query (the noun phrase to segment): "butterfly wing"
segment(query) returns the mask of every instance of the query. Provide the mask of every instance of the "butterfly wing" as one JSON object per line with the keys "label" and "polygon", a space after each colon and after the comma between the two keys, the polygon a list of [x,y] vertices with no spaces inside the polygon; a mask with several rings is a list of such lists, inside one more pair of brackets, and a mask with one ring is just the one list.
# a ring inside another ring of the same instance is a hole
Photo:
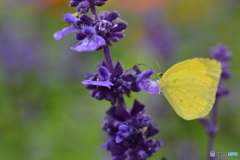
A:
{"label": "butterfly wing", "polygon": [[202,80],[208,84],[208,85],[213,87],[214,88],[218,86],[219,80],[221,73],[221,63],[218,61],[214,59],[204,58],[194,58],[192,59],[186,60],[178,63],[174,65],[165,72],[162,77],[161,81],[164,82],[164,80],[168,79],[169,76],[173,74],[178,73],[187,74],[193,76]]}
{"label": "butterfly wing", "polygon": [[210,111],[215,101],[215,96],[217,89],[221,72],[221,63],[215,60],[209,59],[200,58],[197,58],[185,61],[184,61],[174,65],[163,75],[159,83],[161,89],[164,95],[172,106],[178,115],[184,119],[190,120],[202,117],[207,115]]}

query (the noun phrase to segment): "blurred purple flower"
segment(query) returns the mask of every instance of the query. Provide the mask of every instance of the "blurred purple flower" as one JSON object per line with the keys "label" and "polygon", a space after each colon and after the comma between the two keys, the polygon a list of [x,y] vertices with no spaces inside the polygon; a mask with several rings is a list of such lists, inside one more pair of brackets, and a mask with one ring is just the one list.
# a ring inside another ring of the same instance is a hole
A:
{"label": "blurred purple flower", "polygon": [[24,33],[23,27],[20,24],[18,31],[14,28],[12,28],[13,24],[5,22],[0,31],[1,36],[0,39],[1,42],[0,47],[0,61],[1,67],[5,73],[6,82],[10,83],[14,83],[16,82],[28,74],[33,71],[36,72],[42,65],[41,58],[39,52],[39,40],[36,39],[33,31],[29,30],[27,34],[23,35],[19,33]]}
{"label": "blurred purple flower", "polygon": [[146,37],[144,40],[145,43],[152,49],[156,52],[162,55],[163,55],[164,58],[170,58],[175,52],[179,42],[179,36],[176,30],[174,30],[174,28],[163,23],[160,19],[163,19],[159,13],[154,12],[154,13],[147,14],[146,19],[147,22],[146,23],[144,32],[146,33]]}
{"label": "blurred purple flower", "polygon": [[[229,91],[225,86],[224,82],[232,76],[232,74],[229,69],[230,66],[229,61],[232,57],[232,53],[228,50],[228,48],[221,44],[219,44],[215,47],[212,47],[210,50],[211,55],[210,57],[215,59],[221,62],[222,66],[222,72],[219,83],[218,88],[216,95],[215,104],[214,102],[213,108],[211,112],[211,116],[209,120],[205,118],[201,118],[200,121],[200,123],[204,126],[209,138],[207,154],[208,153],[209,155],[210,151],[213,151],[214,149],[213,144],[214,146],[214,139],[216,134],[219,130],[219,128],[216,122],[217,122],[217,116],[218,104],[217,106],[220,97],[223,96],[227,95],[229,92]],[[214,157],[209,156],[208,159],[214,160],[216,158]]]}
{"label": "blurred purple flower", "polygon": [[129,111],[127,110],[125,105],[120,101],[117,106],[112,106],[107,112],[106,122],[104,123],[103,128],[109,135],[113,139],[103,145],[106,149],[110,151],[112,155],[114,160],[122,159],[135,160],[145,160],[149,157],[151,157],[153,153],[157,151],[164,143],[160,140],[154,140],[149,138],[155,135],[159,132],[155,125],[152,123],[152,119],[148,116],[144,114],[144,105],[139,102],[135,99],[132,109]]}
{"label": "blurred purple flower", "polygon": [[228,50],[228,48],[221,44],[219,44],[215,47],[213,47],[210,49],[211,57],[212,58],[216,59],[221,62],[222,66],[222,72],[220,82],[218,87],[217,96],[220,96],[225,95],[229,93],[229,90],[225,88],[225,85],[223,81],[232,77],[232,74],[230,70],[229,69],[230,65],[229,61],[232,57],[232,53]]}

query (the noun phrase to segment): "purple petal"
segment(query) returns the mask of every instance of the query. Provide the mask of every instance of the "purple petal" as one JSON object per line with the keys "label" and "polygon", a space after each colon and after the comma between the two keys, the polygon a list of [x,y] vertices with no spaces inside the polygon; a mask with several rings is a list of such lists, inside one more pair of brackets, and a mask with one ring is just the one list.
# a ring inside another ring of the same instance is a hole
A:
{"label": "purple petal", "polygon": [[209,120],[206,118],[199,118],[200,123],[205,126],[208,126],[209,124]]}
{"label": "purple petal", "polygon": [[210,49],[211,57],[216,59],[222,62],[223,61],[225,61],[231,59],[232,55],[232,54],[229,50],[228,48],[221,44],[219,44],[215,47],[213,47]]}
{"label": "purple petal", "polygon": [[69,26],[71,27],[66,27],[64,28],[60,31],[55,32],[54,35],[55,40],[60,40],[61,38],[69,33],[77,31],[77,30],[78,29],[73,26]]}
{"label": "purple petal", "polygon": [[163,141],[159,140],[148,140],[146,143],[145,150],[146,150],[151,153],[152,152],[153,153],[157,151],[163,144]]}
{"label": "purple petal", "polygon": [[119,126],[119,131],[124,132],[129,132],[130,129],[129,126],[128,126],[124,124]]}
{"label": "purple petal", "polygon": [[101,81],[109,81],[110,77],[110,74],[107,68],[103,66],[100,66],[98,70],[98,74],[100,78]]}
{"label": "purple petal", "polygon": [[79,42],[75,47],[71,47],[71,49],[76,51],[79,52],[88,52],[93,51],[97,49],[102,46],[106,45],[106,44],[105,40],[101,37],[97,35],[93,36],[90,37],[88,35],[87,37],[80,41]]}
{"label": "purple petal", "polygon": [[84,85],[92,85],[99,86],[108,87],[110,90],[111,87],[109,86],[114,86],[112,85],[114,84],[109,81],[95,81],[89,80],[85,80],[81,83]]}
{"label": "purple petal", "polygon": [[74,14],[67,13],[65,15],[64,13],[63,19],[64,21],[74,25],[77,19],[76,16],[72,15]]}
{"label": "purple petal", "polygon": [[81,32],[85,35],[87,35],[91,36],[96,34],[96,30],[94,28],[87,26],[88,27],[84,27]]}
{"label": "purple petal", "polygon": [[124,139],[119,136],[118,135],[115,139],[115,142],[118,143],[122,142],[123,140]]}
{"label": "purple petal", "polygon": [[124,153],[127,149],[127,148],[121,145],[115,144],[117,143],[112,143],[110,147],[111,149],[111,154],[114,156],[124,155]]}
{"label": "purple petal", "polygon": [[130,116],[135,116],[136,115],[140,112],[142,111],[142,113],[145,106],[139,102],[140,101],[135,100],[132,108],[130,114],[132,115]]}
{"label": "purple petal", "polygon": [[112,107],[108,110],[106,112],[107,115],[114,118],[115,119],[116,119],[121,122],[123,122],[127,120],[127,118],[128,120],[130,116],[129,114],[126,110],[126,108],[121,107],[123,106],[119,106],[117,107]]}
{"label": "purple petal", "polygon": [[106,96],[108,93],[108,91],[103,91],[99,90],[101,91],[95,90],[91,90],[90,93],[90,95],[98,100],[102,100],[106,98]]}
{"label": "purple petal", "polygon": [[111,142],[107,142],[100,145],[102,146],[100,147],[108,149],[109,147],[109,143]]}
{"label": "purple petal", "polygon": [[144,71],[137,76],[136,82],[138,83],[142,80],[150,77],[154,72],[153,70],[149,69],[148,69]]}
{"label": "purple petal", "polygon": [[142,119],[141,122],[141,126],[149,126],[151,123],[152,122],[150,118],[148,117],[146,117]]}
{"label": "purple petal", "polygon": [[142,90],[148,91],[149,94],[160,94],[160,90],[161,92],[159,85],[158,86],[158,81],[152,81],[151,79],[148,79],[140,81],[139,86]]}
{"label": "purple petal", "polygon": [[99,12],[99,17],[102,19],[104,19],[105,16],[108,15],[109,12],[105,10]]}
{"label": "purple petal", "polygon": [[[90,25],[94,23],[94,19],[91,17],[87,15],[83,14],[80,18],[81,22],[86,23],[84,24]],[[95,30],[95,32],[96,32],[96,31]]]}
{"label": "purple petal", "polygon": [[120,32],[127,28],[128,23],[127,25],[127,23],[121,23],[123,22],[119,23],[118,24],[118,25],[110,29],[111,32]]}
{"label": "purple petal", "polygon": [[108,101],[113,102],[115,99],[113,92],[112,94],[110,90],[107,91],[105,91],[106,95],[105,99]]}
{"label": "purple petal", "polygon": [[122,64],[118,61],[114,69],[113,73],[115,76],[119,76],[123,74],[123,69]]}
{"label": "purple petal", "polygon": [[151,126],[148,127],[148,132],[147,137],[150,137],[156,135],[159,131],[156,127],[151,125]]}
{"label": "purple petal", "polygon": [[117,11],[113,11],[111,12],[104,17],[104,20],[106,20],[110,22],[114,20],[120,16],[120,12],[119,14]]}
{"label": "purple petal", "polygon": [[115,158],[111,160],[123,160],[127,158],[126,155],[122,154],[124,155],[116,155],[116,157],[113,157]]}
{"label": "purple petal", "polygon": [[77,7],[76,6],[77,11],[83,14],[87,13],[89,8],[89,1],[87,0],[83,0],[83,1],[79,3]]}
{"label": "purple petal", "polygon": [[114,32],[113,35],[119,38],[122,38],[126,35],[124,33],[120,32]]}
{"label": "purple petal", "polygon": [[77,5],[81,2],[72,0],[69,2],[69,6],[72,7],[77,7]]}

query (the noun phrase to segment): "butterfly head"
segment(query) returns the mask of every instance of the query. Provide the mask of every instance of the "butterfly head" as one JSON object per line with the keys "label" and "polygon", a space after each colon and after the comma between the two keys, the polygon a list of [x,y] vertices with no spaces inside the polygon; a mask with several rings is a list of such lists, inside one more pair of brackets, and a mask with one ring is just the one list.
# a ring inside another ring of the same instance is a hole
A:
{"label": "butterfly head", "polygon": [[162,77],[164,73],[162,72],[160,72],[157,74],[158,78],[162,78]]}

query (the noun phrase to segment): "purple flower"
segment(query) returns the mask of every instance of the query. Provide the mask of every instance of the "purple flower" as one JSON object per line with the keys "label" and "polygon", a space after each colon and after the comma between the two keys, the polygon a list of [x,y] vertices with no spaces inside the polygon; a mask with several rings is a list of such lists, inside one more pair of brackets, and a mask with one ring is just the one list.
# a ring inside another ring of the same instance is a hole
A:
{"label": "purple flower", "polygon": [[[25,80],[29,78],[27,75],[31,74],[31,76],[36,76],[41,73],[43,67],[44,69],[43,57],[41,57],[42,53],[41,52],[41,39],[36,39],[37,35],[38,36],[31,26],[33,26],[32,22],[28,24],[23,23],[15,24],[14,21],[4,21],[1,26],[0,31],[1,36],[0,37],[0,62],[1,74],[4,81],[9,85],[20,85]],[[26,32],[25,28],[29,27],[31,28]],[[24,33],[25,33],[22,37],[20,33]],[[16,27],[18,28],[16,31]],[[45,70],[44,73],[45,75]]]}
{"label": "purple flower", "polygon": [[136,81],[137,81],[138,84],[139,82],[139,87],[143,90],[148,91],[149,94],[160,94],[161,91],[157,80],[155,81],[151,80],[149,77],[154,73],[153,70],[149,69],[144,71],[140,74],[139,74]]}
{"label": "purple flower", "polygon": [[[171,57],[175,52],[179,42],[179,36],[176,30],[171,26],[169,26],[165,24],[161,21],[164,19],[161,15],[161,14],[155,12],[151,12],[153,13],[147,14],[146,19],[146,25],[145,29],[146,37],[144,40],[144,44],[145,43],[152,49],[157,53],[163,55],[163,57],[167,59]],[[159,17],[160,15],[160,19]]]}
{"label": "purple flower", "polygon": [[225,88],[225,86],[223,81],[230,78],[232,75],[231,71],[229,69],[230,64],[229,61],[232,57],[232,53],[228,50],[228,48],[221,44],[219,44],[215,47],[213,47],[210,49],[211,57],[212,58],[216,59],[221,62],[222,66],[222,72],[220,82],[218,87],[217,96],[225,95],[229,93],[229,90]]}
{"label": "purple flower", "polygon": [[128,24],[124,21],[118,18],[120,15],[121,14],[116,11],[109,12],[107,11],[101,11],[99,14],[100,19],[101,19],[100,23],[97,24],[98,28],[98,34],[104,38],[106,40],[107,44],[111,45],[110,41],[114,42],[116,42],[118,41],[125,36],[124,33],[122,33],[127,27]]}
{"label": "purple flower", "polygon": [[[110,45],[112,41],[113,42],[117,42],[118,41],[125,36],[122,32],[126,29],[128,24],[124,21],[118,18],[121,15],[116,11],[109,12],[107,11],[101,11],[98,16],[99,16],[99,19],[94,18],[96,17],[91,17],[87,15],[81,15],[77,21],[76,24],[79,26],[77,27],[90,26],[96,29],[96,34],[100,36],[105,39],[106,43]],[[82,33],[80,32],[78,32],[76,36],[77,38],[77,39],[81,40],[82,38]]]}
{"label": "purple flower", "polygon": [[221,78],[226,79],[231,77],[232,75],[232,74],[229,70],[229,65],[230,67],[229,61],[232,57],[232,53],[228,50],[228,48],[221,44],[219,44],[215,47],[213,47],[210,49],[211,57],[212,58],[216,59],[222,63],[222,73]]}
{"label": "purple flower", "polygon": [[[211,112],[211,117],[209,120],[205,118],[201,118],[200,120],[201,124],[205,127],[206,133],[207,133],[209,137],[208,148],[207,153],[209,154],[210,150],[211,151],[215,149],[213,148],[215,135],[219,130],[219,128],[217,124],[216,125],[217,118],[218,102],[220,97],[228,94],[229,92],[229,90],[225,88],[225,86],[224,81],[228,79],[232,76],[232,74],[229,70],[229,65],[230,67],[229,61],[232,57],[232,55],[230,51],[224,45],[220,44],[219,44],[215,47],[213,47],[210,49],[211,57],[221,62],[222,66],[222,72],[219,83],[218,88],[216,95],[215,104],[214,102],[213,108]],[[211,155],[210,157],[209,155],[209,159],[212,159]]]}
{"label": "purple flower", "polygon": [[91,27],[90,27],[87,26],[82,29],[81,33],[86,36],[86,37],[78,42],[75,47],[71,47],[71,49],[76,51],[79,52],[88,52],[93,51],[105,45],[106,45],[106,44],[105,40],[101,37],[97,35],[96,34],[96,30]]}
{"label": "purple flower", "polygon": [[90,5],[89,6],[89,1],[87,0],[81,0],[83,1],[79,2],[76,8],[76,9],[79,13],[84,14],[88,12]]}
{"label": "purple flower", "polygon": [[54,37],[56,40],[60,40],[63,36],[67,35],[68,33],[80,31],[76,34],[76,38],[80,40],[74,47],[71,47],[71,49],[76,51],[79,52],[87,52],[96,50],[101,47],[105,45],[106,45],[106,43],[104,39],[100,36],[98,36],[94,28],[88,26],[82,25],[79,24],[79,21],[77,21],[77,17],[72,14],[65,14],[64,17],[64,21],[65,21],[71,24],[71,26],[69,27],[63,28],[61,31],[55,32]]}
{"label": "purple flower", "polygon": [[137,160],[145,160],[149,157],[151,157],[153,153],[157,151],[164,143],[160,140],[154,140],[149,138],[155,135],[159,132],[155,125],[152,123],[152,119],[148,116],[144,114],[144,105],[136,100],[135,101],[132,108],[128,111],[123,103],[119,102],[117,106],[112,106],[107,112],[106,122],[104,123],[103,128],[108,133],[112,140],[102,145],[109,150],[114,158],[114,160],[120,159]]}
{"label": "purple flower", "polygon": [[[74,32],[76,32],[76,36],[75,34],[76,39],[81,40],[73,47],[70,48],[78,52],[87,52],[96,50],[107,44],[110,45],[112,40],[112,42],[116,42],[125,36],[122,32],[127,27],[127,23],[119,19],[118,16],[120,15],[119,13],[115,11],[111,12],[105,11],[101,11],[99,15],[99,18],[93,17],[86,15],[85,14],[76,16],[72,14],[65,14],[63,19],[70,24],[72,24],[70,26],[62,29],[61,31],[55,32],[54,37],[56,40],[60,40],[61,38],[69,33]],[[84,2],[83,0],[81,3]]]}
{"label": "purple flower", "polygon": [[72,14],[68,13],[66,14],[64,14],[63,18],[65,22],[69,23],[70,25],[71,26],[67,27],[64,28],[60,31],[55,32],[54,34],[54,38],[57,40],[59,40],[64,36],[72,32],[76,32],[79,28],[76,24],[77,17]]}
{"label": "purple flower", "polygon": [[124,124],[122,125],[120,125],[119,128],[119,132],[117,132],[117,136],[115,140],[116,143],[119,143],[123,141],[123,140],[131,135],[131,131],[132,132],[130,127]]}
{"label": "purple flower", "polygon": [[136,81],[137,75],[141,73],[141,72],[136,65],[132,69],[125,71],[124,71],[122,66],[120,62],[117,62],[116,66],[114,68],[114,72],[111,74],[107,68],[105,62],[103,61],[99,67],[97,73],[87,74],[86,78],[87,80],[82,81],[82,84],[86,85],[87,89],[88,89],[92,90],[90,92],[91,96],[99,100],[101,100],[105,99],[114,103],[119,96],[120,95],[125,94],[129,95],[131,91],[137,92],[141,90],[138,86],[137,82]]}
{"label": "purple flower", "polygon": [[98,81],[89,80],[85,80],[81,83],[84,85],[100,86],[106,87],[110,89],[111,87],[112,85],[113,87],[113,83],[110,82],[110,74],[107,69],[108,68],[103,67],[105,66],[100,66],[98,70],[98,76],[101,78],[96,80]]}
{"label": "purple flower", "polygon": [[[153,140],[149,138],[157,134],[158,130],[152,122],[152,118],[144,114],[144,106],[136,100],[131,110],[126,109],[125,103],[123,98],[123,94],[130,95],[131,91],[138,92],[141,90],[140,85],[151,93],[160,93],[159,87],[154,87],[158,84],[152,82],[149,78],[153,72],[149,71],[145,71],[143,75],[136,64],[132,69],[125,71],[124,70],[121,63],[117,62],[115,66],[113,65],[111,55],[109,48],[112,42],[116,42],[125,36],[123,32],[129,24],[118,18],[121,14],[116,11],[109,12],[107,11],[101,11],[98,15],[96,12],[95,6],[100,6],[105,4],[107,0],[71,0],[69,5],[72,7],[76,7],[76,9],[80,14],[76,16],[70,15],[65,17],[65,21],[69,22],[72,25],[54,34],[55,39],[59,39],[71,32],[76,32],[75,37],[79,41],[76,46],[70,49],[80,52],[99,50],[103,48],[105,59],[98,67],[98,71],[95,73],[88,73],[85,80],[81,83],[86,86],[87,89],[90,89],[90,95],[99,100],[105,99],[111,102],[112,107],[107,112],[106,122],[104,123],[103,128],[110,136],[111,140],[103,145],[106,148],[111,152],[114,160],[121,160],[125,159],[132,160],[145,160],[160,148],[163,144],[163,142],[159,140]],[[92,17],[85,14],[90,10],[92,13]]]}
{"label": "purple flower", "polygon": [[105,4],[107,0],[71,0],[69,4],[70,7],[76,7],[76,9],[79,13],[83,14],[87,13],[90,7],[90,6],[94,5],[95,6],[101,6]]}

